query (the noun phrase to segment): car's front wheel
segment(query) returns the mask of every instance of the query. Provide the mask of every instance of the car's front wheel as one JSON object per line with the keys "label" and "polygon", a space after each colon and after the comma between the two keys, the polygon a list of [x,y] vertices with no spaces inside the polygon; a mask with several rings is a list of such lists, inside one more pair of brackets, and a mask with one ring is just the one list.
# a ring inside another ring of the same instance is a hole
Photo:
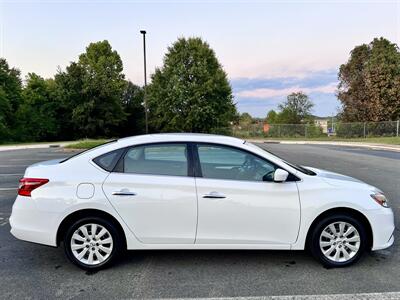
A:
{"label": "car's front wheel", "polygon": [[344,267],[352,264],[359,260],[366,248],[367,242],[367,237],[364,225],[357,219],[352,216],[339,214],[329,216],[319,221],[313,229],[310,242],[311,253],[326,266],[331,267]]}
{"label": "car's front wheel", "polygon": [[104,268],[110,265],[116,260],[122,249],[122,245],[121,236],[113,223],[101,218],[95,217],[87,217],[74,222],[68,229],[64,237],[64,246],[67,257],[75,264],[80,267],[87,270],[96,270]]}

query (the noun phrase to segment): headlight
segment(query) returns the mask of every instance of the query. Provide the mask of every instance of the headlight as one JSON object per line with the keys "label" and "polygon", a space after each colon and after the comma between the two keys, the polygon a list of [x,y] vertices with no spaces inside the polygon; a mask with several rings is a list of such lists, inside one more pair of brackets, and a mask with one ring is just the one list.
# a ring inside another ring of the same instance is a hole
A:
{"label": "headlight", "polygon": [[376,201],[379,204],[384,207],[389,207],[388,201],[384,194],[382,193],[375,193],[370,195],[372,199]]}

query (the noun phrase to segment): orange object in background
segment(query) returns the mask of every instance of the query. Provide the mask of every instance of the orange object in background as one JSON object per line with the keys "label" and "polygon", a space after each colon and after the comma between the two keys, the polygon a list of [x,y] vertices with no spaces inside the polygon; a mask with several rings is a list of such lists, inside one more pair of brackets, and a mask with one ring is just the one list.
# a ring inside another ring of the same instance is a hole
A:
{"label": "orange object in background", "polygon": [[269,124],[265,123],[263,126],[263,131],[264,133],[268,133],[268,132],[270,128]]}

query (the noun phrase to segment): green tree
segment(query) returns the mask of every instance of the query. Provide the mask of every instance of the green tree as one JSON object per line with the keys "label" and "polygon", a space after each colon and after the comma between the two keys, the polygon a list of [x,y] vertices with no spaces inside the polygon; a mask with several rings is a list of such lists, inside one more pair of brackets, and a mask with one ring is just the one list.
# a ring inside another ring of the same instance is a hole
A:
{"label": "green tree", "polygon": [[297,115],[295,111],[288,108],[283,108],[278,114],[276,118],[276,123],[279,124],[300,124],[301,122],[301,118]]}
{"label": "green tree", "polygon": [[282,104],[279,105],[280,112],[279,119],[280,123],[294,124],[298,124],[303,122],[309,118],[311,114],[311,111],[314,105],[311,101],[307,95],[302,92],[298,92],[296,93],[292,93],[287,96],[287,100]]}
{"label": "green tree", "polygon": [[245,112],[246,113],[242,113],[239,118],[239,124],[242,126],[248,126],[252,124],[253,123],[253,119],[249,113]]}
{"label": "green tree", "polygon": [[10,68],[7,62],[4,58],[0,58],[0,141],[10,140],[13,139],[13,129],[15,128],[16,120],[14,113],[18,108],[22,100],[21,91],[22,93],[22,85],[20,77],[20,71],[14,68]]}
{"label": "green tree", "polygon": [[56,85],[55,96],[59,104],[57,115],[60,120],[64,120],[60,124],[60,131],[61,139],[65,139],[67,140],[79,138],[87,136],[86,133],[79,130],[72,120],[72,116],[74,109],[86,101],[83,91],[84,69],[75,62],[73,62],[68,66],[67,66],[65,71],[58,70],[54,80]]}
{"label": "green tree", "polygon": [[122,104],[124,112],[127,116],[126,120],[121,124],[119,132],[120,136],[128,136],[133,135],[140,134],[145,132],[145,112],[143,104],[144,100],[144,90],[140,87],[136,85],[129,81],[127,81],[124,90],[122,97]]}
{"label": "green tree", "polygon": [[86,49],[86,52],[80,55],[77,63],[72,63],[67,67],[65,72],[60,72],[56,76],[56,83],[59,88],[59,92],[58,96],[62,104],[60,112],[64,115],[64,119],[70,120],[68,126],[69,130],[74,129],[74,137],[88,137],[111,136],[118,133],[118,128],[126,118],[122,105],[122,99],[126,84],[122,73],[123,67],[121,59],[118,53],[112,49],[107,40],[95,43],[91,43]]}
{"label": "green tree", "polygon": [[17,139],[25,141],[38,141],[53,140],[58,137],[60,120],[57,119],[56,113],[58,104],[54,99],[52,93],[55,88],[53,79],[46,80],[34,73],[29,73],[26,81],[26,85],[22,92],[23,100],[16,113],[16,117],[19,123],[17,127]]}
{"label": "green tree", "polygon": [[375,38],[369,45],[363,44],[354,48],[351,52],[349,60],[344,64],[340,66],[338,77],[339,76],[338,97],[342,104],[342,109],[341,118],[345,121],[374,121],[397,120],[400,116],[400,52],[398,46],[384,38]]}
{"label": "green tree", "polygon": [[147,95],[147,100],[149,111],[149,119],[152,130],[161,131],[214,132],[221,128],[228,127],[235,118],[236,108],[233,102],[232,90],[225,73],[209,45],[200,38],[180,38],[169,48],[164,58],[164,64],[162,68],[156,70],[152,77],[152,82],[148,88]]}
{"label": "green tree", "polygon": [[267,114],[265,121],[266,123],[271,124],[276,124],[278,120],[277,121],[278,116],[277,112],[274,110],[270,110]]}

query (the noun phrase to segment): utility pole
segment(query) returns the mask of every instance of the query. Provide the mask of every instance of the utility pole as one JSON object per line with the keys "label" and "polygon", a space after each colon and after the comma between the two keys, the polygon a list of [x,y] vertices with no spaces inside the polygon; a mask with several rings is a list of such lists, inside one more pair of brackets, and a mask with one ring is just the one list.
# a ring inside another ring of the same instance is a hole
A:
{"label": "utility pole", "polygon": [[146,31],[144,30],[140,30],[140,32],[143,36],[143,43],[144,61],[144,100],[145,118],[145,131],[147,135],[148,133],[148,116],[147,97],[146,92],[147,94],[147,81],[146,62],[146,38],[145,40]]}

